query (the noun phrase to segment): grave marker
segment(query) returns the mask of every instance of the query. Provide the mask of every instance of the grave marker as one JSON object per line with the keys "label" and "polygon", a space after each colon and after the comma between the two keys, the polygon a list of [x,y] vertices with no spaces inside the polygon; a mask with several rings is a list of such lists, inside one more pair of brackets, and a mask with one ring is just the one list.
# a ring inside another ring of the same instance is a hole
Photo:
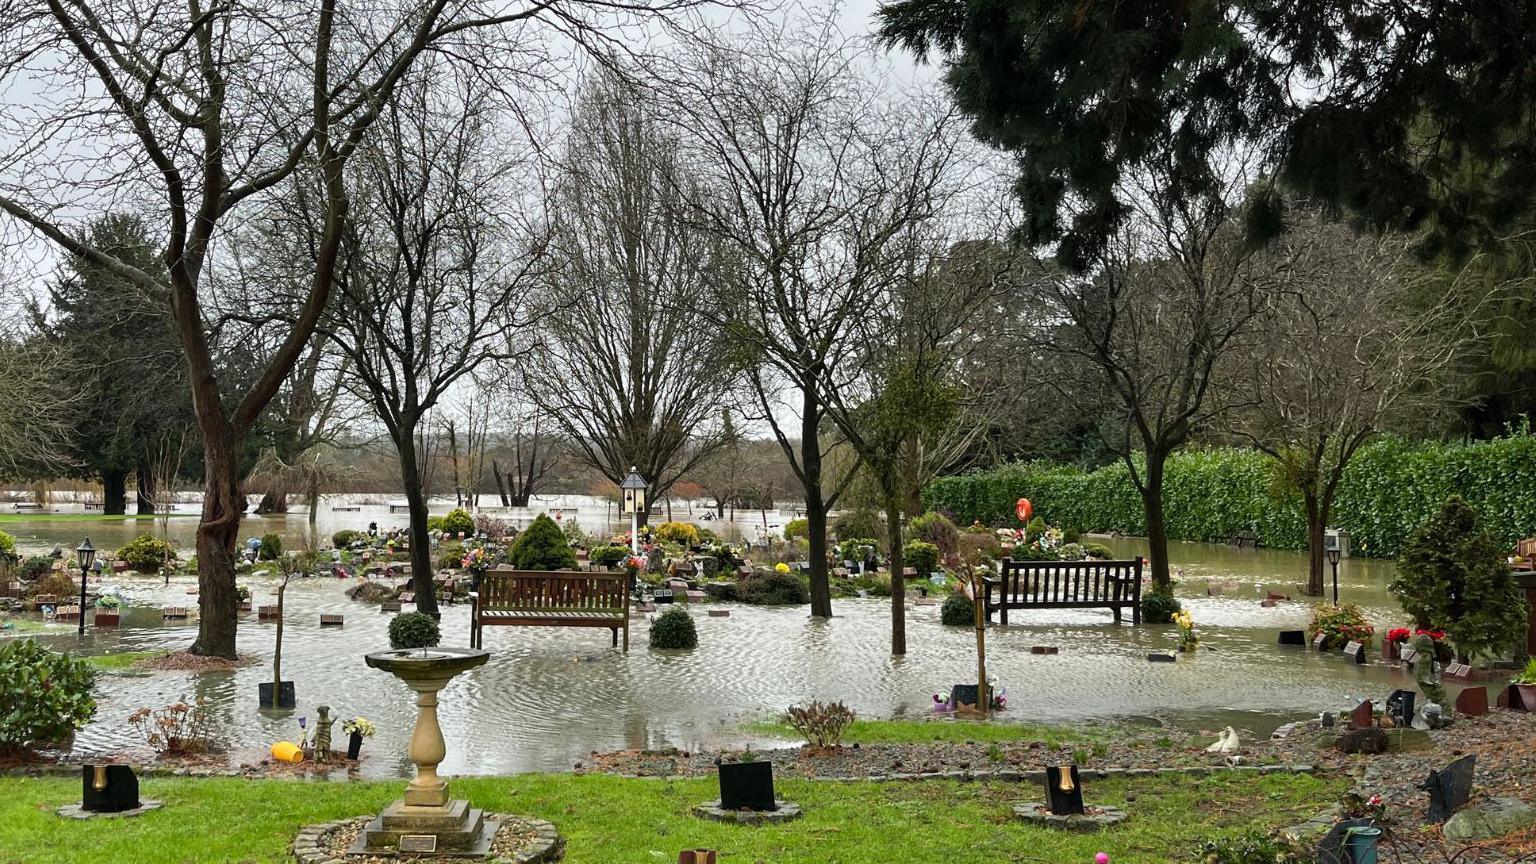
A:
{"label": "grave marker", "polygon": [[1431,771],[1423,786],[1429,793],[1429,806],[1427,820],[1432,823],[1443,823],[1470,800],[1475,769],[1476,755],[1470,754],[1455,761],[1440,771]]}

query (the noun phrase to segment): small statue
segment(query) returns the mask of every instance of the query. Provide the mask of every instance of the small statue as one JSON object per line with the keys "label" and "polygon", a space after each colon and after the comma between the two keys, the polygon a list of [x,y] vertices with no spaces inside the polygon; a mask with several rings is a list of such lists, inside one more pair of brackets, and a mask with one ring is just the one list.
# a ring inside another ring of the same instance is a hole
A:
{"label": "small statue", "polygon": [[1424,696],[1426,702],[1441,705],[1445,705],[1445,690],[1440,686],[1436,660],[1437,652],[1435,642],[1429,635],[1421,633],[1413,637],[1410,644],[1416,653],[1413,663],[1416,684]]}
{"label": "small statue", "polygon": [[649,550],[647,571],[651,573],[658,574],[663,572],[666,564],[664,551],[660,547],[655,547]]}
{"label": "small statue", "polygon": [[317,722],[313,742],[314,760],[318,763],[328,763],[331,755],[331,729],[335,719],[329,716],[329,706],[322,705],[317,708]]}

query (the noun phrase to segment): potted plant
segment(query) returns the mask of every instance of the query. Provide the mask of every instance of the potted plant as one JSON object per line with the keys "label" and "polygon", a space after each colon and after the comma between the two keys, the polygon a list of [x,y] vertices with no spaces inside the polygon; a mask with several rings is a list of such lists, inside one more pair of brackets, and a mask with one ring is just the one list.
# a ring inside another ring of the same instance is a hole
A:
{"label": "potted plant", "polygon": [[107,626],[117,626],[120,622],[120,608],[121,602],[118,597],[111,595],[104,595],[97,598],[94,605],[96,610],[94,618],[94,625],[98,627]]}
{"label": "potted plant", "polygon": [[1405,627],[1400,627],[1389,630],[1383,642],[1383,659],[1389,662],[1398,662],[1401,658],[1401,649],[1411,637],[1411,631]]}
{"label": "potted plant", "polygon": [[246,584],[237,585],[236,592],[237,600],[239,604],[239,610],[245,612],[251,611],[252,605],[252,594],[251,589]]}
{"label": "potted plant", "polygon": [[1520,674],[1513,680],[1520,695],[1521,700],[1527,711],[1536,711],[1536,658],[1532,658]]}
{"label": "potted plant", "polygon": [[355,717],[343,723],[342,731],[349,735],[347,758],[354,761],[358,759],[363,740],[374,735],[376,731],[374,724],[362,717]]}

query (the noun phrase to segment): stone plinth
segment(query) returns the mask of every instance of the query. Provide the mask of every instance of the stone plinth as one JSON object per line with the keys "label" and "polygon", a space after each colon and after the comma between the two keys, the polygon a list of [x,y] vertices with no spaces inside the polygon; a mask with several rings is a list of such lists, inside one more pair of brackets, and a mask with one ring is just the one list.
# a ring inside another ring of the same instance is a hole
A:
{"label": "stone plinth", "polygon": [[1028,823],[1060,830],[1081,833],[1094,833],[1124,822],[1128,815],[1118,808],[1103,806],[1089,806],[1083,814],[1056,814],[1047,809],[1043,803],[1031,802],[1013,806],[1015,818]]}
{"label": "stone plinth", "polygon": [[91,811],[85,810],[81,803],[64,804],[55,810],[59,816],[78,820],[97,819],[132,818],[162,808],[162,801],[155,799],[141,799],[139,807],[115,812]]}
{"label": "stone plinth", "polygon": [[694,816],[714,821],[731,822],[742,824],[772,824],[786,822],[799,818],[803,812],[797,803],[786,801],[778,801],[778,810],[729,810],[722,808],[720,800],[716,799],[696,806],[691,810]]}

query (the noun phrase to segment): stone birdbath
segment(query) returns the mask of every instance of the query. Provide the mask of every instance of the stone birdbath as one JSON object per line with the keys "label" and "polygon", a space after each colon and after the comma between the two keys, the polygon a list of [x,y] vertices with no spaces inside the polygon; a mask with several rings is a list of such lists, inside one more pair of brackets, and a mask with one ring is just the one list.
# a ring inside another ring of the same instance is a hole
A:
{"label": "stone birdbath", "polygon": [[364,655],[367,666],[392,673],[417,694],[418,715],[407,754],[416,767],[416,775],[407,786],[403,798],[392,803],[359,834],[348,854],[363,855],[451,854],[457,857],[482,857],[488,854],[499,825],[462,799],[450,800],[446,782],[436,772],[447,751],[437,716],[438,694],[455,675],[488,662],[489,653],[483,650],[460,648],[426,648],[385,651]]}

